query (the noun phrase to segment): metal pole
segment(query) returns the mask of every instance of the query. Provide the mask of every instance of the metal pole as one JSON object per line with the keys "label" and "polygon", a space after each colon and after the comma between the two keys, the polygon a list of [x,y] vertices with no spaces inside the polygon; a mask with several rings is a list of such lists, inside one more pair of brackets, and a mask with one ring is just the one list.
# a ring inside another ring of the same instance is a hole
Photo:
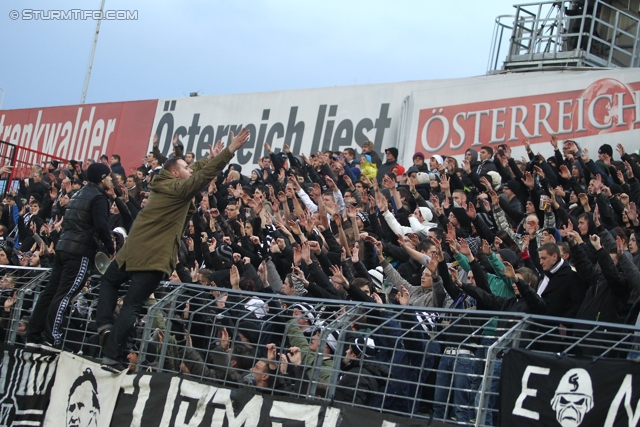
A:
{"label": "metal pole", "polygon": [[100,9],[101,13],[100,19],[98,20],[94,37],[90,59],[82,93],[81,104],[85,103],[86,94],[87,92],[91,74],[93,61],[95,53],[101,23],[103,11],[104,11],[105,0],[102,0]]}
{"label": "metal pole", "polygon": [[4,99],[5,91],[3,88],[0,88],[1,91],[2,89],[2,97],[0,99],[0,110],[2,109],[3,99]]}

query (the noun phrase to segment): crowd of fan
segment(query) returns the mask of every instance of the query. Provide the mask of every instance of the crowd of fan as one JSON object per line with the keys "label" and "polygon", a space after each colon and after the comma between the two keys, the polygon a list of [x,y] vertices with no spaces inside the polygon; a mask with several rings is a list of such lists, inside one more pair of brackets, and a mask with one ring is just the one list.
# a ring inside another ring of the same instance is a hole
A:
{"label": "crowd of fan", "polygon": [[[179,311],[184,326],[195,316],[204,316],[191,323],[200,330],[176,331],[171,339],[189,341],[175,369],[215,379],[232,378],[268,392],[296,385],[306,375],[301,367],[314,366],[322,323],[335,314],[329,310],[318,315],[309,304],[275,304],[274,294],[339,301],[350,300],[370,303],[519,312],[593,321],[634,324],[638,316],[640,285],[639,221],[636,206],[640,201],[640,157],[618,144],[616,160],[611,145],[601,145],[595,160],[576,141],[551,139],[552,155],[535,154],[525,139],[528,158],[514,159],[508,145],[467,150],[464,160],[416,152],[411,165],[399,165],[397,148],[386,148],[383,161],[367,141],[358,155],[352,148],[295,156],[287,146],[276,154],[266,143],[259,167],[248,171],[233,163],[196,197],[197,213],[192,217],[180,243],[178,267],[168,281],[212,286],[212,292],[198,293],[199,304],[210,307],[204,311],[184,302]],[[64,170],[55,162],[37,169],[5,198],[2,212],[0,265],[48,266],[68,201],[83,184],[85,163],[71,161]],[[437,348],[428,338],[438,331],[436,316],[424,315],[401,320],[398,328],[413,331],[413,350],[441,353],[433,407],[435,419],[454,415],[461,422],[472,419],[473,392],[454,392],[455,413],[445,414],[451,372],[456,372],[455,389],[477,389],[469,374],[484,368],[463,360],[477,358],[498,336],[497,328],[488,328],[474,340],[448,329],[447,344]],[[387,367],[393,354],[376,350],[376,335],[368,333],[374,326],[361,318],[352,325],[335,400],[374,405],[389,376]],[[127,176],[117,155],[99,160],[111,167],[114,186],[109,224],[119,249],[153,186],[153,177],[167,160],[158,149],[156,137],[154,147],[137,169]],[[229,307],[241,311],[230,317],[252,320],[209,328],[206,320]],[[423,357],[413,371],[391,372],[391,377],[409,377],[422,382],[421,372],[434,366]],[[224,288],[266,293],[269,304],[256,297],[245,299],[225,294]],[[322,366],[331,366],[336,338],[328,339]],[[3,280],[3,299],[6,314],[16,300]],[[407,413],[417,411],[408,400],[388,404]],[[173,156],[183,156],[182,145],[175,137]],[[330,379],[329,369],[320,371],[321,384]],[[196,157],[189,151],[183,158],[190,165]],[[403,391],[407,397],[416,389]]]}

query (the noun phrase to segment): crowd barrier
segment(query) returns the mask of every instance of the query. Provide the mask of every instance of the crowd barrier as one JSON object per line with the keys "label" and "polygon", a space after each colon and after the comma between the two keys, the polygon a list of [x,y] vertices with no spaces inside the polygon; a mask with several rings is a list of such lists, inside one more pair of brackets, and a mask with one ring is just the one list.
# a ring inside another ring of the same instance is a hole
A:
{"label": "crowd barrier", "polygon": [[[640,329],[627,325],[589,322],[516,313],[441,309],[430,309],[392,304],[377,305],[345,301],[331,301],[263,293],[237,291],[193,284],[163,282],[147,305],[130,345],[136,371],[180,373],[227,387],[245,387],[252,382],[255,361],[269,358],[268,344],[275,344],[278,354],[275,361],[277,372],[259,390],[266,394],[314,399],[327,403],[340,401],[350,405],[416,419],[442,418],[465,425],[497,425],[500,372],[503,357],[510,349],[525,349],[536,353],[612,359],[625,359],[636,352],[636,338]],[[68,309],[64,350],[99,358],[100,349],[95,323],[99,276],[93,276],[88,285]],[[21,276],[23,281],[17,291],[20,300],[10,310],[6,342],[19,347],[24,344],[20,329],[46,281],[47,270],[34,270]],[[365,350],[359,355],[360,367],[347,373],[342,368],[343,356],[354,335],[375,346],[375,352]],[[313,348],[299,366],[288,350],[290,346],[303,347],[310,344]],[[255,348],[250,354],[226,350],[241,340]],[[300,331],[308,318],[314,338]],[[353,380],[346,389],[344,378],[348,374]],[[298,373],[296,378],[283,374],[284,370]],[[460,423],[460,418],[469,417],[469,422]]]}
{"label": "crowd barrier", "polygon": [[46,174],[47,168],[51,161],[57,161],[60,168],[66,168],[68,160],[48,153],[43,151],[38,151],[22,146],[15,145],[5,141],[0,141],[0,165],[8,165],[12,167],[11,172],[0,180],[0,192],[4,198],[12,189],[18,190],[19,186],[19,181],[30,177],[34,166],[35,165],[43,167]]}

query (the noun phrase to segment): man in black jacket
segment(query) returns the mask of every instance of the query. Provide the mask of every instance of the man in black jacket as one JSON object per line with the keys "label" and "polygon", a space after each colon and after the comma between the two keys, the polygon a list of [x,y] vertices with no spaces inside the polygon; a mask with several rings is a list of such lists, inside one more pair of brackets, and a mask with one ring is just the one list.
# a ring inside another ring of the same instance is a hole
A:
{"label": "man in black jacket", "polygon": [[537,293],[544,299],[547,305],[546,315],[549,316],[575,318],[579,308],[585,296],[586,290],[580,282],[580,278],[577,273],[573,271],[569,263],[562,259],[558,245],[551,243],[544,243],[538,250],[540,262],[544,275],[542,282],[538,286]]}
{"label": "man in black jacket", "polygon": [[384,390],[389,377],[389,371],[388,367],[374,361],[373,358],[376,352],[375,344],[374,340],[368,337],[364,338],[358,337],[351,342],[347,350],[342,363],[342,372],[334,396],[335,401],[359,405],[367,405],[379,392]]}
{"label": "man in black jacket", "polygon": [[121,159],[119,155],[115,154],[113,154],[110,159],[110,164],[111,170],[113,173],[117,173],[121,175],[126,176],[126,174],[124,169],[121,164]]}
{"label": "man in black jacket", "polygon": [[577,313],[576,317],[580,319],[616,323],[622,323],[620,315],[629,297],[630,289],[630,284],[626,276],[617,269],[617,253],[610,254],[601,244],[600,239],[596,234],[590,236],[590,241],[596,252],[596,256],[599,272],[589,260],[584,246],[586,245],[577,232],[571,230],[569,234],[571,242],[571,258],[574,262],[581,284],[586,290],[586,295]]}
{"label": "man in black jacket", "polygon": [[109,167],[101,163],[93,163],[87,170],[88,184],[76,193],[68,204],[62,227],[62,232],[56,248],[55,259],[48,284],[40,295],[30,320],[26,340],[34,347],[40,347],[47,350],[56,350],[61,348],[63,335],[62,328],[63,320],[68,304],[82,288],[89,269],[89,263],[93,261],[98,247],[98,242],[102,241],[111,256],[116,251],[108,228],[109,200],[106,191],[112,189],[112,184]]}
{"label": "man in black jacket", "polygon": [[379,183],[382,183],[382,179],[384,178],[385,174],[389,173],[394,166],[398,165],[397,159],[398,155],[398,149],[394,147],[386,148],[385,152],[386,158],[386,162],[379,166],[378,169],[377,179]]}

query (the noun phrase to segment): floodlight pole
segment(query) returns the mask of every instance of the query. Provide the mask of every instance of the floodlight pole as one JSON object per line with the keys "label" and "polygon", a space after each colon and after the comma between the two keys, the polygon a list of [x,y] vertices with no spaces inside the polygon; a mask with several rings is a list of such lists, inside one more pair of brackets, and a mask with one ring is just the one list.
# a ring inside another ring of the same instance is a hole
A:
{"label": "floodlight pole", "polygon": [[86,94],[87,92],[90,79],[91,71],[98,39],[102,17],[104,10],[105,0],[102,0],[101,5],[100,12],[101,10],[101,15],[98,20],[94,37],[90,59],[86,76],[82,93],[81,104],[85,103]]}

